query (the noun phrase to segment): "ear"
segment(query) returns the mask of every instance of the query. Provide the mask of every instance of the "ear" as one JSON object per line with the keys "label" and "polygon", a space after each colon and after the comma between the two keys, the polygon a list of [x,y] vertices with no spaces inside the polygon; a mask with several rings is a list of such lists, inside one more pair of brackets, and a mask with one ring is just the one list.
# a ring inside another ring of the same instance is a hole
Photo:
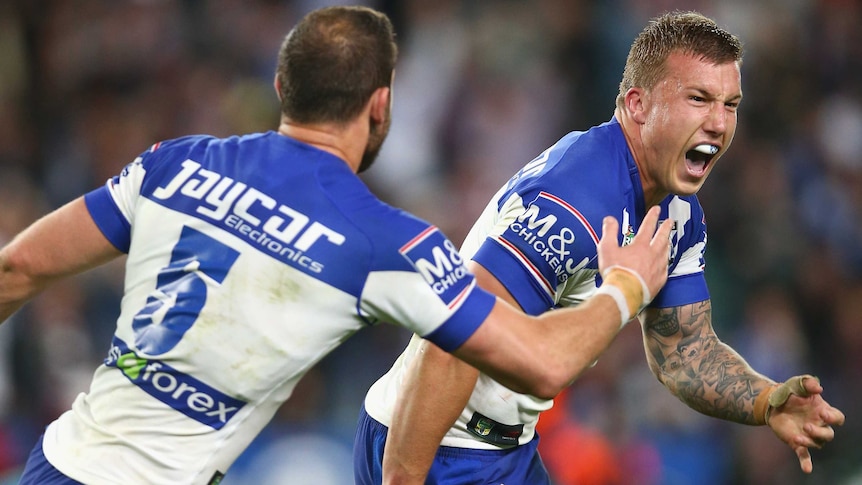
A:
{"label": "ear", "polygon": [[646,94],[644,88],[633,87],[626,92],[624,98],[624,107],[630,118],[640,125],[646,122],[646,109],[645,105],[646,99],[645,100]]}
{"label": "ear", "polygon": [[372,95],[370,101],[370,118],[376,123],[382,123],[386,120],[391,96],[391,89],[388,87],[380,87],[375,90]]}
{"label": "ear", "polygon": [[281,88],[281,83],[280,78],[278,74],[275,74],[273,84],[275,90],[278,97],[279,101],[282,101]]}

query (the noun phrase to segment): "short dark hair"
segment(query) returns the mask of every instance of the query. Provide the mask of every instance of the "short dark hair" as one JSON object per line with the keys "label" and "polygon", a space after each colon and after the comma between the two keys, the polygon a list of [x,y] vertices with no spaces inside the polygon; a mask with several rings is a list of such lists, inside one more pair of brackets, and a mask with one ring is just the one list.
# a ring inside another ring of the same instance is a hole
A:
{"label": "short dark hair", "polygon": [[742,63],[743,49],[740,39],[720,27],[712,20],[697,12],[673,11],[654,18],[648,24],[634,40],[628,55],[619,89],[617,104],[621,105],[625,93],[632,87],[652,88],[665,74],[665,62],[672,52],[681,52],[694,55],[717,64],[731,62]]}
{"label": "short dark hair", "polygon": [[392,23],[385,14],[366,7],[352,6],[337,6],[318,9],[308,14],[288,33],[280,49],[276,74],[279,78],[282,114],[299,123],[330,122],[346,122],[359,114],[376,88],[390,86],[397,54]]}

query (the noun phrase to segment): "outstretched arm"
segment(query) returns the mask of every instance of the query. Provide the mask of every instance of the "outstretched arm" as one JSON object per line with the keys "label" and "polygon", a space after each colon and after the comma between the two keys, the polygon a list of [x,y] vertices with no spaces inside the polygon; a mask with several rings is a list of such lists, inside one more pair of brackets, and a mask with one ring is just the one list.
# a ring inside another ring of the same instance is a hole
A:
{"label": "outstretched arm", "polygon": [[843,424],[844,415],[821,398],[822,389],[814,379],[805,380],[805,396],[791,395],[786,403],[773,409],[766,407],[766,398],[777,386],[774,381],[754,371],[741,356],[717,337],[711,324],[711,301],[707,301],[671,308],[645,310],[642,315],[645,349],[650,368],[660,381],[676,396],[690,407],[704,414],[722,419],[750,425],[768,424],[780,439],[789,445],[797,454],[802,470],[808,473],[813,469],[808,447],[819,448],[835,436],[831,426]]}
{"label": "outstretched arm", "polygon": [[16,311],[27,301],[52,282],[60,278],[81,272],[104,263],[122,254],[103,235],[94,222],[87,209],[83,198],[78,198],[35,222],[0,250],[0,322],[4,321]]}

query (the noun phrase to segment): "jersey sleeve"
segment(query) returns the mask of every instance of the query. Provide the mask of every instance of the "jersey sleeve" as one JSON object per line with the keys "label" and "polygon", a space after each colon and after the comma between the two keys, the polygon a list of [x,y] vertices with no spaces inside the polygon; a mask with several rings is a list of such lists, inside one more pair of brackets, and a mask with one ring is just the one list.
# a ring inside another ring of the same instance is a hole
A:
{"label": "jersey sleeve", "polygon": [[144,158],[154,150],[155,146],[138,157],[124,168],[119,175],[112,177],[101,187],[85,194],[85,202],[89,211],[97,226],[106,237],[116,248],[124,253],[128,253],[131,237],[131,226],[133,219],[134,211],[146,171],[144,167]]}
{"label": "jersey sleeve", "polygon": [[649,306],[658,308],[666,308],[684,305],[706,300],[710,298],[705,276],[705,252],[707,236],[705,218],[702,208],[695,198],[685,199],[674,197],[667,206],[667,216],[675,220],[671,235],[672,250],[671,255],[671,268],[667,282]]}
{"label": "jersey sleeve", "polygon": [[554,306],[558,286],[565,283],[573,275],[585,268],[594,268],[596,264],[596,249],[599,238],[592,224],[584,214],[571,204],[549,192],[538,191],[524,196],[513,194],[502,205],[495,226],[472,257],[499,280],[528,314],[539,314]]}
{"label": "jersey sleeve", "polygon": [[363,292],[361,313],[368,317],[400,325],[433,342],[446,351],[454,350],[464,343],[486,319],[496,301],[495,297],[478,287],[474,276],[468,271],[460,254],[452,242],[435,227],[430,226],[403,244],[392,254],[384,255],[388,261],[384,267],[379,266],[370,273]]}

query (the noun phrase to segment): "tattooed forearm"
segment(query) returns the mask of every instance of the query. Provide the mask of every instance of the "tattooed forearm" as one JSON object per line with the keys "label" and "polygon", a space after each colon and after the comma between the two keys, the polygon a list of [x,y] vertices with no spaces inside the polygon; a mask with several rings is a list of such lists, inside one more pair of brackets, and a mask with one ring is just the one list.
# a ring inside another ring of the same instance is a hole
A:
{"label": "tattooed forearm", "polygon": [[655,321],[650,323],[649,329],[663,337],[668,337],[679,332],[679,319],[677,313],[676,308],[672,308],[667,311],[662,311],[658,313],[658,317]]}
{"label": "tattooed forearm", "polygon": [[689,406],[702,413],[719,418],[742,423],[755,424],[752,413],[754,398],[771,382],[753,370],[738,353],[718,339],[711,325],[711,302],[705,301],[679,307],[648,310],[645,316],[644,334],[647,357],[651,368],[662,383],[675,395]]}

